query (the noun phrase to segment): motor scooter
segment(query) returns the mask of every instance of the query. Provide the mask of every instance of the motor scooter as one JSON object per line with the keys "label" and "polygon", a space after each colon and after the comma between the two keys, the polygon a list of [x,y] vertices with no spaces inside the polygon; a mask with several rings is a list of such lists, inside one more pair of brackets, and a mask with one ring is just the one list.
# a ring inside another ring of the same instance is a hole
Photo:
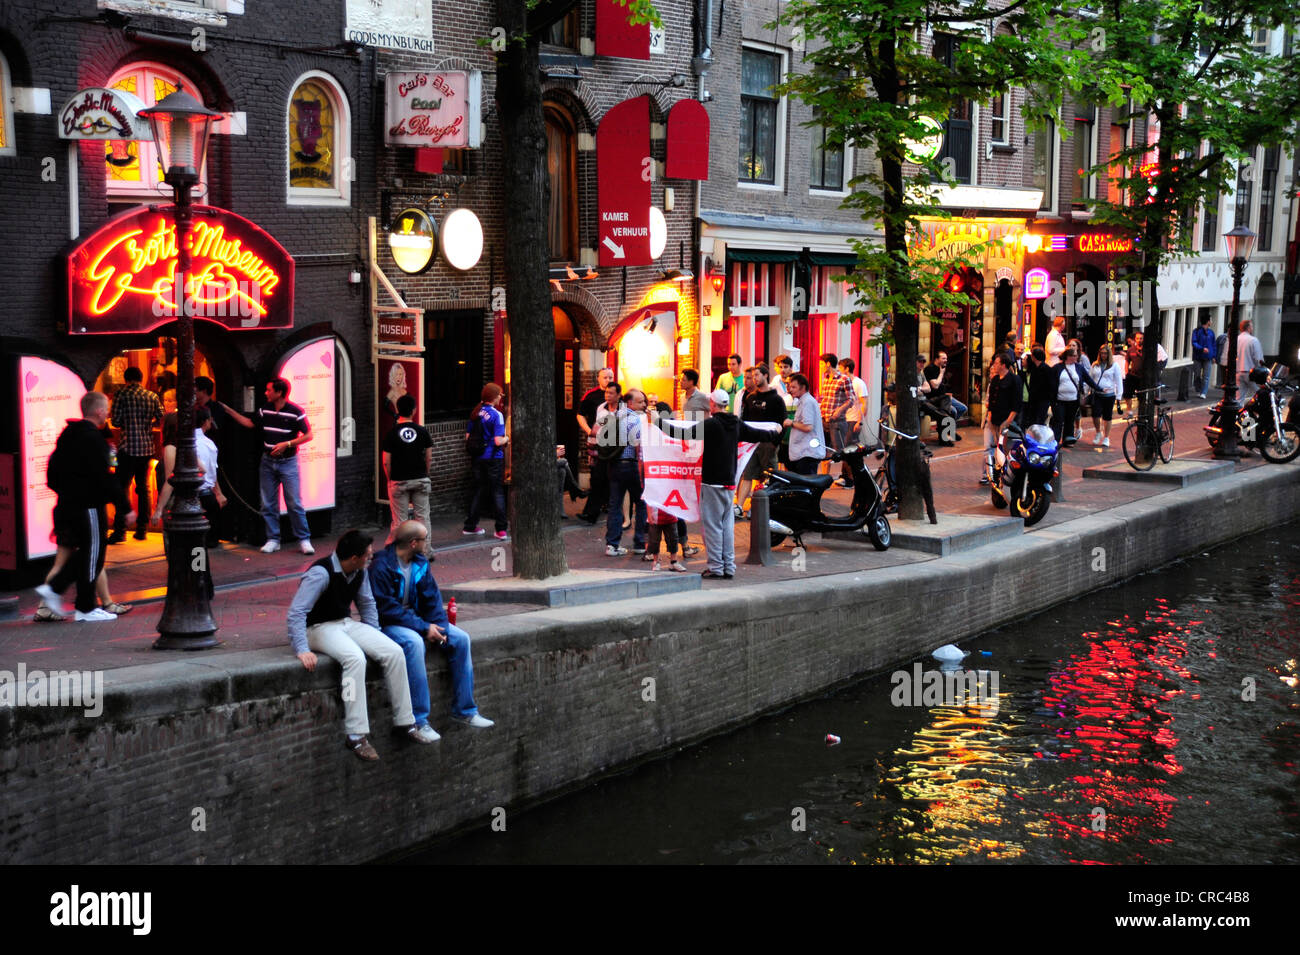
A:
{"label": "motor scooter", "polygon": [[848,515],[844,517],[829,517],[823,513],[820,506],[823,493],[832,485],[833,479],[829,474],[806,476],[783,470],[771,470],[765,473],[765,486],[769,501],[771,547],[779,546],[787,537],[792,537],[797,546],[803,546],[802,535],[809,531],[865,531],[875,549],[881,551],[888,549],[892,540],[892,534],[879,489],[865,463],[867,448],[854,446],[842,451],[831,451],[830,460],[847,462],[854,478],[854,494]]}
{"label": "motor scooter", "polygon": [[1058,463],[1060,451],[1052,431],[1045,425],[1034,425],[1024,432],[1013,423],[1001,434],[997,447],[986,454],[986,475],[990,484],[992,506],[1001,509],[1013,504],[1016,515],[1023,517],[1027,528],[1042,520],[1050,505],[1052,490],[1051,481],[1059,475]]}

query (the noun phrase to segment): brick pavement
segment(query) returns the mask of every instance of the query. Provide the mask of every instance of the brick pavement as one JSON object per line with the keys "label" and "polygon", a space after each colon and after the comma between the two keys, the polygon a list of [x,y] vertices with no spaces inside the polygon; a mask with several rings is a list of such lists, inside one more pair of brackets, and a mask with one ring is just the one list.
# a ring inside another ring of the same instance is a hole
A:
{"label": "brick pavement", "polygon": [[[0,668],[13,669],[21,660],[31,667],[115,668],[159,661],[160,657],[150,649],[161,608],[165,570],[159,536],[115,546],[109,550],[110,582],[117,600],[135,603],[135,610],[111,623],[33,623],[36,598],[30,590],[20,593],[20,620],[0,625]],[[209,654],[285,646],[284,614],[303,570],[314,559],[289,548],[268,556],[246,546],[227,544],[212,552],[212,569],[218,588],[212,608],[222,645]],[[867,541],[806,539],[805,552],[798,561],[789,544],[775,551],[776,562],[768,567],[744,565],[750,539],[747,520],[736,522],[737,581],[705,581],[711,589],[923,562],[940,558],[899,548],[877,553]],[[1168,491],[1165,486],[1081,479],[1082,467],[1124,460],[1116,436],[1110,449],[1093,448],[1089,426],[1082,444],[1065,452],[1065,502],[1054,504],[1040,526],[1055,525]],[[982,448],[979,430],[968,427],[955,448],[935,448],[931,474],[941,523],[943,514],[1003,516],[991,506],[987,489],[978,486]],[[511,550],[490,537],[468,540],[461,536],[459,519],[435,519],[433,538],[439,557],[434,569],[441,586],[511,573]],[[570,569],[618,568],[635,570],[644,566],[635,555],[614,559],[604,557],[603,524],[592,527],[569,518],[562,533]],[[1202,402],[1176,405],[1180,458],[1210,458],[1201,430],[1205,417]],[[514,604],[463,604],[458,622],[471,630],[475,619],[533,612],[540,608]],[[828,513],[847,513],[851,492],[837,488],[827,493]],[[703,553],[687,562],[693,573],[705,569]],[[1254,456],[1237,466],[1244,468],[1268,466]],[[318,555],[327,552],[329,541],[317,540]],[[692,541],[699,542],[698,526],[692,526]],[[580,507],[565,500],[571,516]],[[371,528],[381,541],[386,530]]]}

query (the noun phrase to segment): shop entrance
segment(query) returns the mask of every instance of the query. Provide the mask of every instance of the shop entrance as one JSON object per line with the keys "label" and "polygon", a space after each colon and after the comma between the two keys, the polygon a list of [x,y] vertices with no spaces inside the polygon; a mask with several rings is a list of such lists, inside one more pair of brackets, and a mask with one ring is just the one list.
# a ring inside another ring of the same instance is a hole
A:
{"label": "shop entrance", "polygon": [[573,319],[563,307],[552,306],[555,343],[554,371],[555,393],[556,443],[566,447],[566,458],[576,467],[584,448],[579,443],[579,429],[575,420],[581,398],[577,356],[580,342],[577,327]]}
{"label": "shop entrance", "polygon": [[980,360],[981,340],[983,332],[983,278],[977,270],[962,269],[945,277],[945,286],[949,292],[964,293],[969,297],[969,303],[956,309],[939,310],[934,314],[939,321],[933,325],[930,338],[931,344],[929,358],[932,363],[936,362],[941,351],[947,354],[949,391],[954,398],[966,405],[972,404],[972,383],[981,377]]}

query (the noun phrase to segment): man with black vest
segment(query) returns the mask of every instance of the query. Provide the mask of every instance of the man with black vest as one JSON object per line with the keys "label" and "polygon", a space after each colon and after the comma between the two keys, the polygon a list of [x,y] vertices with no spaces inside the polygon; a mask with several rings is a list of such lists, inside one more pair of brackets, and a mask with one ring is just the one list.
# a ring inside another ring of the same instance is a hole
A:
{"label": "man with black vest", "polygon": [[[439,737],[415,725],[403,649],[379,630],[379,617],[365,569],[373,556],[372,539],[356,530],[349,530],[341,537],[333,554],[315,561],[304,575],[288,613],[288,634],[295,653],[306,669],[313,672],[318,661],[314,651],[324,653],[336,659],[343,668],[343,698],[345,713],[345,746],[361,759],[374,762],[380,758],[368,739],[369,727],[365,688],[366,656],[376,661],[382,668],[394,711],[394,734],[404,734],[416,743],[432,743]],[[354,601],[361,614],[361,622],[352,619],[351,611]]]}

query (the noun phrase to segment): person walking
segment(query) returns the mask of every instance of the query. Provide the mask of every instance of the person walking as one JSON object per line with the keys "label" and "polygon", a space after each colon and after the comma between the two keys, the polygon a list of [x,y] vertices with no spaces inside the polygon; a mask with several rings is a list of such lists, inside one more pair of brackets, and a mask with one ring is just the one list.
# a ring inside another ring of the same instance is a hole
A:
{"label": "person walking", "polygon": [[281,490],[289,513],[291,529],[303,554],[315,554],[302,501],[298,447],[312,439],[312,432],[305,411],[299,406],[287,400],[292,386],[285,378],[277,377],[268,382],[265,389],[266,404],[258,408],[250,418],[234,414],[228,406],[221,406],[234,422],[257,431],[262,450],[259,474],[261,505],[267,539],[261,550],[264,554],[279,551],[281,536],[279,502]]}
{"label": "person walking", "polygon": [[1242,408],[1259,389],[1258,385],[1250,379],[1251,372],[1257,369],[1267,368],[1263,360],[1263,354],[1260,342],[1253,334],[1253,322],[1249,319],[1240,322],[1238,342],[1237,380],[1237,402]]}
{"label": "person walking", "polygon": [[646,505],[642,497],[643,483],[639,462],[639,452],[641,441],[641,416],[647,408],[647,398],[640,389],[632,388],[624,396],[624,405],[615,415],[615,421],[605,423],[613,432],[616,454],[610,462],[609,478],[610,484],[609,506],[606,525],[605,556],[616,557],[627,555],[627,551],[621,544],[623,525],[623,500],[626,495],[630,498],[634,516],[633,553],[645,554],[648,530]]}
{"label": "person walking", "polygon": [[1076,442],[1076,422],[1083,390],[1087,384],[1095,387],[1096,383],[1085,375],[1078,363],[1078,357],[1073,348],[1067,347],[1061,356],[1062,362],[1053,369],[1057,374],[1058,386],[1052,410],[1051,426],[1058,445],[1073,446]]}
{"label": "person walking", "polygon": [[[139,367],[129,366],[124,373],[125,384],[115,393],[111,406],[110,419],[112,426],[122,432],[118,446],[116,475],[125,495],[129,495],[130,484],[135,483],[137,506],[131,513],[136,515],[135,540],[146,540],[150,500],[148,470],[155,451],[154,426],[161,426],[164,414],[162,403],[158,395],[142,388],[143,374]],[[109,545],[126,541],[126,511],[121,509],[115,513],[113,533],[108,540]]]}
{"label": "person walking", "polygon": [[1048,415],[1056,396],[1058,381],[1056,369],[1047,363],[1044,348],[1035,345],[1030,354],[1032,358],[1032,369],[1028,375],[1028,405],[1025,416],[1025,427],[1047,423]]}
{"label": "person walking", "polygon": [[1192,355],[1195,366],[1195,373],[1193,381],[1193,387],[1201,399],[1207,398],[1211,371],[1216,355],[1216,337],[1212,327],[1211,315],[1206,314],[1201,317],[1198,328],[1192,334]]}
{"label": "person walking", "polygon": [[1076,356],[1080,375],[1083,380],[1082,393],[1079,400],[1079,407],[1076,416],[1073,437],[1075,443],[1082,438],[1082,427],[1084,419],[1090,415],[1090,399],[1094,389],[1090,383],[1094,376],[1091,363],[1079,339],[1071,339],[1067,347],[1074,350]]}
{"label": "person walking", "polygon": [[614,381],[614,371],[609,368],[601,368],[597,376],[597,385],[583,394],[577,414],[577,420],[584,445],[588,451],[589,473],[589,485],[586,503],[578,518],[590,524],[595,523],[608,499],[608,478],[606,465],[598,456],[594,430],[598,423],[599,412],[606,399],[606,390]]}
{"label": "person walking", "polygon": [[125,489],[109,470],[109,450],[102,432],[109,419],[109,399],[100,392],[87,392],[80,400],[81,419],[70,421],[59,436],[47,467],[47,485],[58,495],[53,514],[56,543],[72,551],[64,565],[52,579],[36,587],[35,591],[52,614],[68,616],[60,598],[64,591],[75,582],[76,594],[74,619],[78,622],[112,621],[117,615],[97,605],[96,584],[104,566],[107,530],[106,504],[113,503],[129,524],[139,516],[130,509]]}
{"label": "person walking", "polygon": [[1121,365],[1113,360],[1110,345],[1102,345],[1098,353],[1097,361],[1093,367],[1095,374],[1096,387],[1091,397],[1092,415],[1095,432],[1093,444],[1105,447],[1110,447],[1109,437],[1114,408],[1117,400],[1123,393],[1124,381]]}
{"label": "person walking", "polygon": [[[768,382],[766,365],[759,364],[746,371],[752,375],[756,389],[744,397],[741,416],[747,423],[769,422],[781,428],[786,418],[785,402],[775,388]],[[765,472],[774,465],[776,445],[763,442],[755,448],[745,467],[737,496],[739,511],[735,516],[743,519],[745,505],[756,481],[761,481]]]}
{"label": "person walking", "polygon": [[503,401],[503,391],[500,385],[489,381],[482,390],[480,403],[475,407],[467,422],[466,441],[470,452],[475,482],[475,488],[461,533],[465,536],[480,536],[486,532],[478,525],[479,515],[490,505],[495,523],[495,538],[503,541],[509,539],[507,510],[504,487],[504,447],[509,441],[501,408]]}
{"label": "person walking", "polygon": [[384,438],[382,446],[382,464],[388,479],[387,486],[391,517],[389,534],[385,546],[392,543],[399,527],[407,518],[409,510],[426,531],[425,538],[427,548],[431,550],[430,537],[431,532],[429,511],[431,487],[430,475],[433,443],[426,430],[412,419],[417,400],[411,394],[402,394],[395,401],[396,423]]}

